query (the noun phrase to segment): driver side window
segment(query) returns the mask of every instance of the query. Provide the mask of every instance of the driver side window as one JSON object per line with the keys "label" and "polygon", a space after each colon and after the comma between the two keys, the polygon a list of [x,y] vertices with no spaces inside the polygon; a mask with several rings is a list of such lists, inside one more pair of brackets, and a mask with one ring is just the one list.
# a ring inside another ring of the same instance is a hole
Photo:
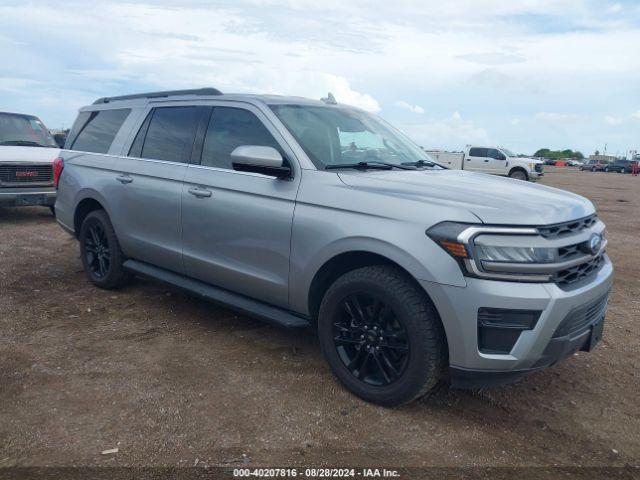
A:
{"label": "driver side window", "polygon": [[201,159],[201,165],[233,170],[231,153],[236,147],[246,145],[267,146],[275,148],[282,154],[281,148],[271,134],[258,118],[250,111],[238,108],[215,106],[213,110],[205,136]]}
{"label": "driver side window", "polygon": [[499,151],[496,149],[488,149],[488,157],[491,158],[499,160],[505,160],[505,156]]}

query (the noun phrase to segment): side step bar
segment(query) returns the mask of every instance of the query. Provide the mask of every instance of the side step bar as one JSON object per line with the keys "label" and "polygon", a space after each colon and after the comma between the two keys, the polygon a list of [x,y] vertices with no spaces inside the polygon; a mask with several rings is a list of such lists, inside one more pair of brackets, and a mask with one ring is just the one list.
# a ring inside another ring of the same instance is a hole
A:
{"label": "side step bar", "polygon": [[148,277],[179,288],[213,302],[224,305],[245,314],[285,328],[300,328],[309,327],[310,323],[308,319],[294,314],[288,311],[208,284],[182,275],[135,260],[128,260],[122,265],[127,269],[141,276]]}

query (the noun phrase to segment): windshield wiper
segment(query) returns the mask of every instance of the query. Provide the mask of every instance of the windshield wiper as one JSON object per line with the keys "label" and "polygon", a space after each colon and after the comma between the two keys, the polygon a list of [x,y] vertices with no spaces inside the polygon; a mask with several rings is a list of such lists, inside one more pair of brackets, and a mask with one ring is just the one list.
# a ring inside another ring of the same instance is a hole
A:
{"label": "windshield wiper", "polygon": [[8,141],[4,141],[0,142],[0,145],[23,146],[33,146],[38,147],[53,148],[53,146],[49,145],[44,145],[37,142],[24,140],[6,140]]}
{"label": "windshield wiper", "polygon": [[442,166],[432,161],[426,160],[421,159],[421,160],[410,162],[403,162],[402,165],[421,167],[425,166],[428,167],[432,167],[436,166],[440,167]]}
{"label": "windshield wiper", "polygon": [[414,170],[411,167],[403,165],[390,163],[379,161],[375,161],[367,162],[363,161],[361,162],[346,164],[331,164],[325,166],[325,170],[338,169],[344,168],[365,169],[379,169],[390,170],[394,168],[405,170]]}

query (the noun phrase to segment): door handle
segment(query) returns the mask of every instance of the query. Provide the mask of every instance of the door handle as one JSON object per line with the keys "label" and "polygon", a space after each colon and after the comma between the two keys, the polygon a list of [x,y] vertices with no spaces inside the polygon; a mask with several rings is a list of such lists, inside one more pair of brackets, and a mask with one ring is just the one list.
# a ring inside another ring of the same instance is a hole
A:
{"label": "door handle", "polygon": [[485,159],[484,162],[489,162],[489,160],[487,159]]}
{"label": "door handle", "polygon": [[116,180],[123,184],[128,184],[133,182],[133,178],[127,175],[123,175],[116,176]]}
{"label": "door handle", "polygon": [[209,190],[200,188],[192,187],[188,189],[188,193],[198,198],[207,198],[212,196],[212,192]]}

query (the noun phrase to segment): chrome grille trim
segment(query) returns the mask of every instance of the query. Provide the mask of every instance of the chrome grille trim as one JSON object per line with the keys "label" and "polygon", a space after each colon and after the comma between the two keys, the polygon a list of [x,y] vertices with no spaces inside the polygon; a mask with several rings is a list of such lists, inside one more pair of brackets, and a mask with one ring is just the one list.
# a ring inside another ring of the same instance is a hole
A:
{"label": "chrome grille trim", "polygon": [[13,164],[0,164],[0,186],[8,187],[9,186],[17,187],[28,186],[36,186],[53,185],[53,168],[51,164],[30,164],[17,163]]}

